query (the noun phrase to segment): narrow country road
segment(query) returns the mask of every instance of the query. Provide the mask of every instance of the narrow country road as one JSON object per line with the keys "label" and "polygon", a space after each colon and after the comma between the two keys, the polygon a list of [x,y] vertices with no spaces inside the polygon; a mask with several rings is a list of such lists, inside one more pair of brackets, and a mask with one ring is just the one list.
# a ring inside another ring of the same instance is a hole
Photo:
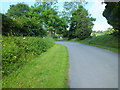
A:
{"label": "narrow country road", "polygon": [[118,88],[118,54],[111,51],[95,47],[78,43],[63,41],[58,41],[60,42],[55,42],[64,45],[68,48],[70,64],[69,75],[69,84],[71,88]]}

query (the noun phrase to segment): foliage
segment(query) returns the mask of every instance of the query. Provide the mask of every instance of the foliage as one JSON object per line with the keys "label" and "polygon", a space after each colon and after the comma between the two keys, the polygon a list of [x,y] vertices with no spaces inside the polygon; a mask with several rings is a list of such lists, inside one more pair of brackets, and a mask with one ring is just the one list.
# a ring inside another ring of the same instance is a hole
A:
{"label": "foliage", "polygon": [[78,9],[78,7],[82,5],[82,2],[64,2],[64,7],[63,5],[64,11],[62,11],[62,16],[66,18],[64,19],[68,22],[66,23],[70,23],[70,19],[72,15],[73,12]]}
{"label": "foliage", "polygon": [[93,22],[91,22],[96,20],[88,15],[88,11],[86,9],[85,10],[83,6],[79,6],[79,8],[75,11],[74,12],[72,15],[71,20],[70,28],[69,33],[69,37],[70,39],[75,38],[79,38],[81,40],[86,38],[89,37],[92,31]]}
{"label": "foliage", "polygon": [[45,0],[41,1],[41,2],[36,0],[36,3],[33,5],[36,7],[42,7],[43,10],[51,9],[52,8],[56,8],[55,4],[57,3],[57,0],[54,0],[51,2]]}
{"label": "foliage", "polygon": [[3,14],[1,14],[2,16],[2,34],[7,36],[10,35],[8,36],[15,35],[13,34],[20,31],[17,30],[18,26],[17,22],[16,22],[12,19]]}
{"label": "foliage", "polygon": [[41,36],[42,37],[47,35],[47,33],[42,27],[41,21],[37,20],[35,19],[37,18],[31,17],[33,18],[23,17],[25,16],[16,18],[16,23],[17,21],[20,27],[19,30],[20,28],[20,33],[24,36]]}
{"label": "foliage", "polygon": [[30,55],[34,56],[39,55],[44,52],[48,49],[54,45],[53,40],[45,38],[44,39],[37,37],[3,37],[2,48],[3,46],[2,51],[2,63],[3,77],[8,75],[12,72],[19,68],[20,67],[24,64],[30,61],[28,61],[28,56]]}
{"label": "foliage", "polygon": [[[57,7],[54,5],[57,3],[51,2],[36,2],[34,6],[29,7],[29,6],[23,3],[19,3],[15,5],[11,5],[10,8],[6,14],[7,15],[3,15],[3,23],[4,21],[3,25],[4,33],[3,31],[3,35],[10,36],[39,36],[43,37],[47,35],[47,32],[49,32],[49,33],[53,38],[55,34],[63,34],[67,27],[67,24],[64,18],[59,16],[58,14]],[[8,30],[7,28],[4,29],[4,27],[5,27],[8,26]],[[14,24],[11,23],[16,23]]]}
{"label": "foliage", "polygon": [[106,34],[111,34],[115,32],[113,28],[108,28],[107,30],[102,33]]}
{"label": "foliage", "polygon": [[65,20],[66,20],[69,27],[69,30],[65,30],[63,36],[63,37],[71,39],[75,38],[84,39],[90,36],[90,35],[92,31],[93,22],[91,21],[95,21],[95,19],[91,17],[90,16],[88,13],[88,12],[83,6],[88,3],[84,2],[65,2],[64,5],[64,11],[62,11],[62,18],[63,16]]}
{"label": "foliage", "polygon": [[28,11],[30,10],[29,6],[23,3],[19,3],[15,5],[10,5],[10,10],[9,8],[6,14],[8,16],[14,18],[22,16],[26,15],[24,16],[26,16]]}
{"label": "foliage", "polygon": [[105,2],[106,6],[105,5],[105,10],[103,12],[103,16],[107,19],[108,23],[108,24],[112,25],[115,30],[119,30],[120,32],[120,22],[119,24],[120,20],[120,12],[119,14],[120,6],[120,1],[118,2]]}
{"label": "foliage", "polygon": [[2,22],[2,28],[3,32],[2,35],[9,36],[41,36],[42,37],[47,35],[47,32],[44,30],[43,29],[41,24],[42,23],[38,21],[34,18],[29,18],[24,16],[18,17],[17,16],[15,20],[14,18],[14,20],[5,15],[2,14],[2,20],[3,24]]}
{"label": "foliage", "polygon": [[109,34],[105,34],[105,35],[98,36],[90,38],[88,38],[84,40],[80,41],[80,43],[91,45],[103,48],[113,51],[118,52],[120,52],[120,47],[119,49],[120,42],[118,42],[119,39],[120,38]]}
{"label": "foliage", "polygon": [[35,58],[34,58],[27,63],[20,69],[13,73],[7,77],[4,78],[2,82],[2,87],[5,88],[68,88],[68,67],[69,69],[68,57],[67,48],[65,46],[57,44],[56,44],[46,52],[39,56]]}
{"label": "foliage", "polygon": [[92,31],[91,36],[99,36],[109,34],[114,34],[115,30],[113,28],[109,28],[105,31],[99,31],[101,30],[97,31]]}
{"label": "foliage", "polygon": [[[41,15],[44,26],[45,29],[46,27],[47,31],[49,31],[50,34],[53,38],[55,34],[62,34],[65,30],[67,26],[67,24],[64,18],[60,17],[60,14],[59,16],[57,10],[55,6],[53,7],[52,7],[55,3],[50,2],[52,3],[48,2],[40,2],[42,3],[37,3],[37,6],[36,3],[34,8],[36,8],[37,13],[40,13]],[[41,12],[40,9],[44,7],[44,10],[43,8]]]}

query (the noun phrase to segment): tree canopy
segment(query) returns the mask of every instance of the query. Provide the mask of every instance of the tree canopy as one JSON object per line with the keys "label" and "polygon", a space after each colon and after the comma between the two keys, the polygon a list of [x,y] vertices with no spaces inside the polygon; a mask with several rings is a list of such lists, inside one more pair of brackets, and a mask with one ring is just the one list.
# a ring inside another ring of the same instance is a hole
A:
{"label": "tree canopy", "polygon": [[84,8],[83,3],[79,2],[65,2],[63,8],[64,6],[64,11],[60,12],[58,12],[58,9],[56,5],[57,2],[36,2],[33,6],[29,7],[27,4],[23,3],[19,3],[15,5],[11,5],[6,14],[4,15],[3,13],[3,28],[2,26],[3,31],[3,35],[10,36],[38,36],[43,37],[49,34],[52,38],[53,37],[57,35],[60,35],[64,37],[66,37],[70,39],[75,38],[84,39],[90,36],[93,24],[93,21],[95,21],[95,19],[91,17],[90,16],[87,10]]}
{"label": "tree canopy", "polygon": [[66,12],[67,17],[66,17],[67,19],[65,20],[68,20],[69,27],[70,27],[69,31],[66,31],[64,35],[64,36],[69,38],[70,39],[77,38],[81,39],[85,39],[85,38],[89,37],[92,31],[93,21],[95,21],[95,19],[91,17],[90,16],[88,12],[83,6],[81,2],[78,3],[74,2],[65,2],[64,6],[65,10],[64,12]]}
{"label": "tree canopy", "polygon": [[119,13],[120,9],[120,1],[118,2],[103,2],[106,4],[105,9],[103,13],[103,15],[107,20],[107,21],[109,25],[110,23],[111,27],[112,25],[115,30],[119,30],[120,33],[120,11]]}
{"label": "tree canopy", "polygon": [[[4,21],[3,26],[3,35],[16,35],[31,36],[39,36],[43,37],[45,34],[46,36],[48,31],[51,35],[52,34],[51,36],[56,33],[62,33],[65,28],[66,30],[67,25],[64,19],[58,15],[58,12],[56,11],[56,7],[52,7],[53,3],[54,4],[56,3],[40,2],[41,3],[37,2],[34,5],[34,6],[29,7],[29,6],[23,3],[19,3],[15,5],[11,5],[10,8],[6,14],[6,15],[3,16],[3,23]],[[12,22],[16,23],[16,28],[9,29],[13,26],[11,25],[15,26],[12,23]],[[13,33],[9,34],[7,33],[12,32],[9,30],[15,31],[14,34]],[[5,27],[8,26],[8,29],[4,27]],[[8,20],[9,19],[11,20]],[[10,23],[12,24],[9,24]]]}
{"label": "tree canopy", "polygon": [[23,3],[19,3],[15,5],[10,5],[10,9],[8,10],[6,15],[11,17],[14,18],[19,17],[25,15],[26,16],[28,11],[30,11],[30,9],[28,5]]}

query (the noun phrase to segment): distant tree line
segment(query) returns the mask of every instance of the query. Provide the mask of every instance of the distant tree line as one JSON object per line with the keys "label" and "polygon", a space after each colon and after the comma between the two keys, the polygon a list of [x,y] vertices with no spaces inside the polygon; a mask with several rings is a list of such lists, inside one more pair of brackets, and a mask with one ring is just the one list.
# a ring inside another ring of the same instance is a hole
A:
{"label": "distant tree line", "polygon": [[11,5],[10,8],[5,15],[3,13],[2,16],[2,34],[6,36],[42,36],[40,37],[46,36],[48,32],[52,35],[51,36],[55,34],[56,33],[63,33],[63,32],[66,28],[67,27],[67,23],[65,22],[64,18],[60,17],[60,15],[58,15],[57,8],[55,7],[51,7],[55,4],[51,2],[36,2],[34,5],[34,6],[29,7],[28,5],[23,3],[19,3],[15,5]]}
{"label": "distant tree line", "polygon": [[[10,7],[7,12],[8,13],[2,14],[2,34],[6,36],[38,36],[43,37],[49,34],[50,34],[51,37],[54,37],[56,34],[69,39],[78,38],[81,40],[86,38],[90,36],[92,31],[93,23],[95,20],[95,18],[91,17],[91,16],[88,12],[84,7],[85,4],[86,6],[86,2],[64,2],[63,9],[64,9],[62,12],[58,11],[58,9],[56,5],[57,2],[36,2],[33,6],[29,7],[27,4],[23,3],[19,3],[15,5],[10,5]],[[119,14],[120,6],[120,1],[118,2],[103,2],[106,4],[105,9],[103,13],[103,16],[107,19],[108,23],[109,24],[113,26],[114,30],[120,32],[120,12]]]}
{"label": "distant tree line", "polygon": [[86,38],[89,37],[92,31],[93,23],[94,20],[95,22],[95,18],[92,18],[88,12],[84,7],[83,4],[86,4],[83,2],[65,2],[64,5],[64,11],[60,12],[59,12],[57,7],[56,4],[58,2],[36,2],[33,6],[29,7],[27,4],[23,3],[19,3],[15,5],[11,5],[6,14],[2,14],[2,34],[6,36],[38,36],[43,37],[47,35],[48,34],[50,34],[51,37],[53,37],[57,34],[58,34],[69,39],[77,38],[81,39],[81,40]]}

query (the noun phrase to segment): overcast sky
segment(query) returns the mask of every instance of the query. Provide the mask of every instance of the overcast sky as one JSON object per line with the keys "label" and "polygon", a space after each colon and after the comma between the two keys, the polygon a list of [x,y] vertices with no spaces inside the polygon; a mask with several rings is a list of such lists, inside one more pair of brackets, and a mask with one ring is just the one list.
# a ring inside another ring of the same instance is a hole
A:
{"label": "overcast sky", "polygon": [[[93,30],[97,31],[100,30],[104,31],[108,29],[107,28],[111,27],[108,23],[107,25],[107,21],[102,15],[103,12],[105,7],[105,4],[101,4],[101,2],[104,0],[85,0],[89,3],[86,5],[85,6],[85,7],[91,15],[92,17],[96,18],[96,22],[95,20]],[[19,2],[24,2],[30,6],[34,4],[35,0],[1,0],[0,3],[0,12],[3,13],[7,12],[8,8],[9,10],[9,5],[15,4]],[[61,3],[66,0],[57,0],[59,1],[57,2],[61,2],[58,4],[60,10],[61,9],[63,8],[61,7],[63,3]],[[67,0],[65,1],[69,1]]]}

